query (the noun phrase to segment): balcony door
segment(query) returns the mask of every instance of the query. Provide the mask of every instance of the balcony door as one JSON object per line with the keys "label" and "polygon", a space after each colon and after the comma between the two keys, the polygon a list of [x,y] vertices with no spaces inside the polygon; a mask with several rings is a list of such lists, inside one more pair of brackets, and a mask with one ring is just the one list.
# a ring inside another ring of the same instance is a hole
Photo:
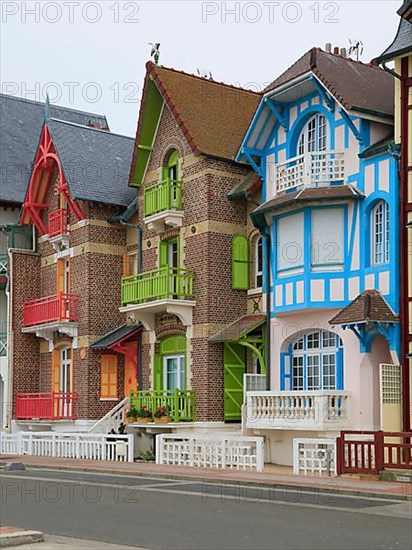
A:
{"label": "balcony door", "polygon": [[184,390],[185,388],[185,354],[178,354],[180,355],[163,356],[163,385],[164,389],[169,390],[173,390],[177,389]]}
{"label": "balcony door", "polygon": [[63,300],[61,305],[62,309],[61,314],[62,319],[69,319],[70,315],[70,300],[67,299],[67,295],[70,294],[71,273],[70,272],[70,259],[69,258],[65,259],[61,259],[57,260],[57,294],[64,294],[65,298]]}
{"label": "balcony door", "polygon": [[72,351],[71,346],[60,350],[54,350],[53,356],[52,388],[55,395],[54,402],[54,416],[63,418],[73,416],[73,401],[70,396],[61,394],[70,394],[73,390],[73,380]]}
{"label": "balcony door", "polygon": [[167,288],[163,289],[165,290],[164,294],[168,295],[170,298],[174,298],[178,293],[178,283],[179,279],[177,276],[177,271],[180,262],[179,255],[179,237],[160,242],[159,247],[159,268],[163,268],[168,267],[166,281]]}
{"label": "balcony door", "polygon": [[298,155],[303,155],[307,153],[322,152],[327,150],[327,120],[325,115],[318,113],[309,120],[304,127],[299,138],[298,149]]}

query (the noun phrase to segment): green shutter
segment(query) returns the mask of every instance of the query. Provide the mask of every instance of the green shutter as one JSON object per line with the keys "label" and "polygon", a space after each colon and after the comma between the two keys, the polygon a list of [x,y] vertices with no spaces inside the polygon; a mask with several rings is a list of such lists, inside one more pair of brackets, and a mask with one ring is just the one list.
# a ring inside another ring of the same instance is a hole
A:
{"label": "green shutter", "polygon": [[243,398],[243,376],[245,372],[246,357],[245,348],[240,344],[233,342],[224,342],[224,395],[225,399],[224,404],[224,417],[225,421],[241,421],[241,414]]}
{"label": "green shutter", "polygon": [[153,384],[153,388],[156,392],[163,389],[163,377],[162,360],[162,356],[159,354],[155,354],[154,359],[154,369]]}
{"label": "green shutter", "polygon": [[159,244],[159,268],[166,267],[168,264],[168,245],[167,241],[161,241]]}
{"label": "green shutter", "polygon": [[232,288],[238,290],[248,290],[249,286],[249,244],[247,238],[239,235],[235,235],[232,240]]}

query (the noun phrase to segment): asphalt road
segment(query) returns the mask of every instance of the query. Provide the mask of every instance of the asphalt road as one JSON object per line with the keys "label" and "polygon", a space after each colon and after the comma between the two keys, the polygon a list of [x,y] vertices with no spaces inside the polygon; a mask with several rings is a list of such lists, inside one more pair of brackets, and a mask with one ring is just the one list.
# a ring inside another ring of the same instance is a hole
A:
{"label": "asphalt road", "polygon": [[46,533],[151,549],[381,549],[410,549],[412,535],[411,502],[343,496],[333,485],[325,492],[250,487],[233,484],[216,484],[185,481],[48,470],[31,469],[23,472],[0,472],[1,494],[0,522],[7,525],[42,531]]}

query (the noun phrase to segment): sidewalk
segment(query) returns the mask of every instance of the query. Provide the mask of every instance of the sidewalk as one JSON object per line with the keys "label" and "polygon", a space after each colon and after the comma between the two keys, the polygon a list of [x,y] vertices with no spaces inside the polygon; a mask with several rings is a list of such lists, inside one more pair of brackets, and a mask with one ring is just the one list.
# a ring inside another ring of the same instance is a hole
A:
{"label": "sidewalk", "polygon": [[[0,526],[0,548],[8,547],[12,547],[16,550],[20,549],[27,550],[31,548],[37,550],[53,550],[60,548],[70,550],[137,550],[145,550],[135,547],[113,544],[104,542],[52,535],[44,535],[40,533],[2,526]],[[12,533],[20,538],[12,539],[7,533]],[[40,537],[34,538],[32,533],[37,533]]]}
{"label": "sidewalk", "polygon": [[274,466],[268,465],[263,473],[250,472],[237,470],[218,470],[173,466],[157,465],[153,463],[143,462],[130,463],[126,462],[117,462],[26,456],[6,456],[2,455],[0,459],[0,469],[8,462],[22,462],[29,468],[45,468],[65,470],[64,469],[120,475],[163,478],[167,479],[198,480],[205,482],[265,486],[298,488],[303,491],[312,490],[339,491],[340,494],[369,496],[390,498],[400,500],[412,500],[412,484],[381,481],[374,478],[362,479],[343,477],[331,477],[299,476],[281,472],[285,469]]}
{"label": "sidewalk", "polygon": [[0,525],[0,548],[3,548],[12,546],[14,547],[28,544],[33,543],[37,544],[41,543],[44,539],[43,533],[36,531],[32,531]]}

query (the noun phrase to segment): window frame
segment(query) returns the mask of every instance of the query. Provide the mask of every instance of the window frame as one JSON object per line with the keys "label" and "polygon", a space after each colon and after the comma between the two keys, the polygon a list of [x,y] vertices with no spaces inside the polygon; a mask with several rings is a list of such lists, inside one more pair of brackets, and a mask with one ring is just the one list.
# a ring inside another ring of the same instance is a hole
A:
{"label": "window frame", "polygon": [[[370,230],[371,234],[370,247],[370,266],[379,266],[389,263],[390,259],[390,211],[389,204],[386,200],[381,199],[373,206],[370,212]],[[377,222],[377,217],[379,209],[382,209],[380,222]],[[378,242],[378,227],[380,227],[379,236],[380,234],[380,242]],[[378,245],[380,245],[380,250],[378,250]]]}
{"label": "window frame", "polygon": [[[327,116],[321,112],[317,112],[308,119],[300,132],[297,142],[297,156],[305,155],[309,153],[324,152],[328,150],[328,145],[330,141],[330,134],[328,120]],[[311,131],[314,133],[313,146],[310,146],[311,141],[309,141]],[[315,125],[313,131],[309,127],[314,123]],[[324,127],[324,134],[320,134],[320,130]],[[321,140],[325,141],[323,145],[319,144]]]}
{"label": "window frame", "polygon": [[[263,238],[260,234],[255,240],[254,247],[254,289],[263,289]],[[260,279],[261,284],[258,283]]]}

